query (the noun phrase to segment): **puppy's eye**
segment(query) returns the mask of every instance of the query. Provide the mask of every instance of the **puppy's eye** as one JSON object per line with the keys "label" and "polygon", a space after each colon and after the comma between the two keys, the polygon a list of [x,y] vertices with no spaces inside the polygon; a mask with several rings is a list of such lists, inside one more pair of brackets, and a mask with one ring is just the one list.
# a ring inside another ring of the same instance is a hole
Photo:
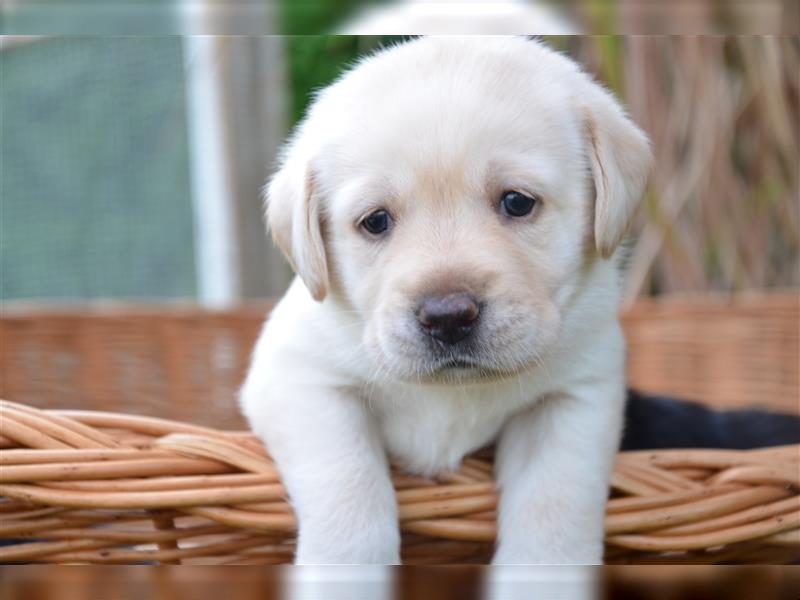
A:
{"label": "puppy's eye", "polygon": [[361,227],[371,234],[376,235],[380,235],[386,232],[389,228],[391,224],[391,218],[387,211],[383,210],[377,210],[366,216],[361,222]]}
{"label": "puppy's eye", "polygon": [[501,205],[502,211],[507,215],[513,217],[522,217],[531,213],[537,202],[537,199],[515,191],[507,191],[503,193]]}

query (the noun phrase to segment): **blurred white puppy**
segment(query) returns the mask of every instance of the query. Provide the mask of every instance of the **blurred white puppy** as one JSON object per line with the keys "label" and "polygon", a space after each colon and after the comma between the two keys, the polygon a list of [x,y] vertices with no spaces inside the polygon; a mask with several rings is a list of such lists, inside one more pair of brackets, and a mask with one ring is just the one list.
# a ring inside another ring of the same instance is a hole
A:
{"label": "blurred white puppy", "polygon": [[558,12],[558,5],[530,0],[394,0],[365,6],[339,28],[340,34],[353,35],[466,34],[493,34],[536,33],[542,35],[574,35],[578,33],[577,26]]}
{"label": "blurred white puppy", "polygon": [[400,559],[398,511],[386,456],[411,473],[429,474],[456,468],[465,454],[497,441],[496,470],[500,498],[495,563],[598,563],[602,561],[604,508],[612,465],[619,441],[624,394],[624,343],[617,317],[619,296],[615,254],[644,186],[651,159],[647,138],[625,115],[617,102],[569,59],[527,38],[420,38],[372,55],[321,93],[287,147],[281,168],[268,185],[268,221],[275,239],[299,275],[271,315],[259,339],[241,398],[242,409],[275,458],[299,522],[297,563],[397,563]]}

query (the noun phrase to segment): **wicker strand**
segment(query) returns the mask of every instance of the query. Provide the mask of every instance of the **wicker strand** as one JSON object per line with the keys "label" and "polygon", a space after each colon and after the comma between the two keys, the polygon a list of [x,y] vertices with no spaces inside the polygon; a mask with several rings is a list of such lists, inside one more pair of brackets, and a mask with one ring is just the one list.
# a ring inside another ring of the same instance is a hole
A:
{"label": "wicker strand", "polygon": [[[2,562],[53,562],[203,564],[277,564],[291,561],[296,522],[274,464],[254,436],[245,432],[225,432],[168,420],[111,413],[42,410],[0,400],[0,434],[9,444],[0,454],[0,536],[8,544],[0,548]],[[606,521],[607,561],[622,563],[708,563],[746,561],[790,562],[800,560],[800,446],[747,451],[709,450],[676,450],[624,453],[619,456]],[[426,479],[394,471],[405,562],[421,564],[487,561],[496,535],[496,505],[491,454],[481,452],[466,459],[460,471]]]}

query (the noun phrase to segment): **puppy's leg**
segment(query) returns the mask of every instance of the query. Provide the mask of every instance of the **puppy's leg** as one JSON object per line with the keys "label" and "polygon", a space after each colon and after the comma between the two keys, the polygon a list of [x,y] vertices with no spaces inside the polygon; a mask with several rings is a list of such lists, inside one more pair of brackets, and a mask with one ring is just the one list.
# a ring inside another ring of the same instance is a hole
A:
{"label": "puppy's leg", "polygon": [[399,534],[397,506],[386,457],[375,426],[362,401],[341,391],[317,387],[288,386],[283,388],[257,392],[244,388],[242,404],[254,430],[264,439],[280,473],[299,523],[298,544],[295,560],[296,564],[324,564],[399,563]]}
{"label": "puppy's leg", "polygon": [[599,564],[603,560],[604,516],[610,478],[619,441],[624,399],[623,385],[585,385],[545,400],[530,410],[513,418],[503,431],[499,444],[496,469],[500,493],[498,532],[498,546],[493,562],[499,564]]}

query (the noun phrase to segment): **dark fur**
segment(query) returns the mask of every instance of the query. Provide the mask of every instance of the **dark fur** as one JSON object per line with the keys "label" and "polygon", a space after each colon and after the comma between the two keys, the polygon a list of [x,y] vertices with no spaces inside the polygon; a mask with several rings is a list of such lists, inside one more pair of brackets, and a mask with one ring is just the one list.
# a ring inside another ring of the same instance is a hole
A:
{"label": "dark fur", "polygon": [[744,449],[800,443],[800,417],[754,409],[742,410],[716,411],[697,403],[662,397],[645,395],[629,389],[625,418],[625,426],[621,449],[627,450],[677,448],[711,448]]}

